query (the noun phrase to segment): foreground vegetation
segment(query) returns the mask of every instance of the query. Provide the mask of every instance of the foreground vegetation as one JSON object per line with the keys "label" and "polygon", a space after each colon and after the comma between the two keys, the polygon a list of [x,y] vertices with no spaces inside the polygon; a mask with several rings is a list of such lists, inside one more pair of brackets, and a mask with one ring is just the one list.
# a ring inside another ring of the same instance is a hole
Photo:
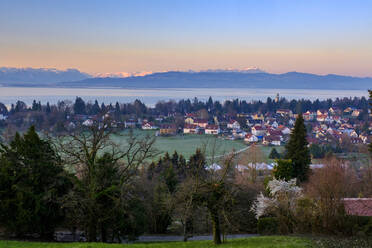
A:
{"label": "foreground vegetation", "polygon": [[[368,166],[363,170],[357,170],[332,155],[325,160],[322,168],[310,170],[311,157],[306,137],[306,129],[303,117],[298,115],[283,156],[272,170],[264,170],[256,167],[263,156],[260,148],[252,146],[238,156],[233,151],[222,156],[217,152],[220,147],[217,142],[211,142],[211,156],[207,156],[203,145],[189,159],[176,152],[159,157],[159,152],[154,147],[155,137],[135,135],[132,131],[125,138],[125,145],[112,141],[111,137],[118,134],[110,117],[102,116],[88,126],[83,126],[71,133],[61,135],[53,139],[41,139],[33,126],[23,136],[17,133],[10,143],[0,144],[0,227],[6,237],[52,241],[57,227],[70,231],[74,240],[85,240],[89,242],[121,242],[125,240],[134,240],[142,234],[174,234],[183,235],[184,241],[196,234],[213,232],[213,244],[221,244],[223,235],[231,233],[283,234],[323,234],[353,236],[372,236],[372,219],[351,217],[344,207],[344,198],[367,197],[372,196],[372,167]],[[246,168],[239,166],[251,163]]]}
{"label": "foreground vegetation", "polygon": [[[0,248],[71,248],[117,248],[121,247],[124,248],[165,248],[172,247],[195,248],[215,247],[211,241],[202,241],[180,242],[154,243],[147,243],[126,245],[116,244],[88,243],[45,243],[29,242],[7,241],[0,241]],[[290,248],[315,247],[310,239],[304,238],[281,236],[272,236],[268,237],[256,237],[244,239],[238,239],[230,240],[219,247],[244,248],[269,248],[267,247]]]}

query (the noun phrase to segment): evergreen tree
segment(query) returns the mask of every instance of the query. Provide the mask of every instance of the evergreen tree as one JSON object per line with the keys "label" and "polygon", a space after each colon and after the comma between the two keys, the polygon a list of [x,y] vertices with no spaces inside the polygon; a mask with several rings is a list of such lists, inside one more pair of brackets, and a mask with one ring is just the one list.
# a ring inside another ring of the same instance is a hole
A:
{"label": "evergreen tree", "polygon": [[293,178],[296,178],[300,182],[306,181],[308,176],[311,160],[310,153],[308,147],[308,143],[306,139],[307,134],[306,133],[306,129],[302,115],[301,113],[297,118],[294,127],[290,136],[290,139],[286,146],[286,154],[285,159],[291,159],[293,164]]}
{"label": "evergreen tree", "polygon": [[39,110],[38,109],[38,105],[36,101],[37,100],[33,100],[32,106],[32,110],[35,111]]}
{"label": "evergreen tree", "polygon": [[99,113],[100,113],[101,110],[97,100],[95,100],[95,102],[93,106],[92,107],[91,113],[95,115]]}
{"label": "evergreen tree", "polygon": [[196,152],[190,157],[186,167],[187,173],[193,175],[193,176],[198,175],[203,177],[206,173],[206,159],[204,155],[200,149],[196,149]]}
{"label": "evergreen tree", "polygon": [[0,102],[0,114],[7,115],[8,114],[8,110],[5,104],[4,104]]}
{"label": "evergreen tree", "polygon": [[22,112],[27,110],[27,105],[22,101],[17,101],[16,104],[14,111],[17,112]]}
{"label": "evergreen tree", "polygon": [[51,108],[49,102],[47,102],[46,109],[47,110],[45,110],[48,115],[51,111]]}
{"label": "evergreen tree", "polygon": [[59,225],[64,219],[64,215],[61,208],[60,198],[67,193],[71,185],[69,178],[66,174],[60,162],[61,161],[57,154],[53,149],[49,141],[45,141],[40,138],[32,126],[23,137],[17,133],[14,139],[9,146],[2,145],[0,151],[0,225],[9,233],[13,233],[19,237],[27,235],[39,234],[42,239],[52,239],[55,227]]}
{"label": "evergreen tree", "polygon": [[274,166],[273,173],[274,177],[277,179],[289,181],[292,177],[293,173],[293,165],[291,160],[279,159],[276,161],[276,165]]}
{"label": "evergreen tree", "polygon": [[277,152],[276,148],[272,148],[271,153],[270,151],[269,158],[272,159],[279,159],[280,158],[280,154]]}
{"label": "evergreen tree", "polygon": [[74,113],[77,114],[85,114],[86,112],[86,107],[85,103],[82,98],[78,97],[77,97],[74,104]]}
{"label": "evergreen tree", "polygon": [[120,104],[117,102],[116,101],[115,108],[115,112],[116,114],[120,114]]}
{"label": "evergreen tree", "polygon": [[101,108],[101,112],[104,113],[106,112],[106,107],[104,103],[102,101]]}

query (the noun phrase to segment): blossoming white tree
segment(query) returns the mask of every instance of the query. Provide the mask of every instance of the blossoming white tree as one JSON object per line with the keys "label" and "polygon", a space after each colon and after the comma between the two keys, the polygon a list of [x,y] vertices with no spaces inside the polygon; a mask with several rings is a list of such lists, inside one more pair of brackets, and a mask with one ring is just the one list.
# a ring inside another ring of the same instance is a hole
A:
{"label": "blossoming white tree", "polygon": [[267,186],[270,192],[269,197],[264,196],[262,193],[258,196],[256,202],[253,204],[252,209],[255,213],[257,219],[260,217],[269,215],[277,217],[280,221],[282,228],[280,228],[286,232],[291,230],[294,219],[294,215],[297,205],[298,199],[302,197],[302,189],[296,185],[296,178],[289,181],[273,179],[273,180],[269,182]]}

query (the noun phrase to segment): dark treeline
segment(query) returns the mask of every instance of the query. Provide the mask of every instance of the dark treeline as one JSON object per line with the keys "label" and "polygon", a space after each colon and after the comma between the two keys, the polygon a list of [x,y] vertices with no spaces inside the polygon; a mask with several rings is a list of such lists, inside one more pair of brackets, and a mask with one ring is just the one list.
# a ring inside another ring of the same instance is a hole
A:
{"label": "dark treeline", "polygon": [[[279,109],[288,109],[295,113],[303,113],[307,111],[327,110],[331,107],[337,108],[343,110],[349,107],[357,108],[362,110],[362,114],[357,119],[365,121],[368,116],[368,101],[365,97],[359,98],[349,98],[321,100],[309,101],[311,100],[293,100],[289,101],[285,98],[275,99],[267,98],[267,102],[259,101],[255,101],[249,102],[237,99],[223,102],[215,101],[210,97],[207,101],[201,101],[196,98],[192,100],[168,101],[163,101],[159,102],[153,107],[147,106],[139,100],[129,103],[104,104],[97,101],[91,102],[85,102],[82,98],[77,97],[74,102],[68,101],[61,101],[56,104],[42,104],[34,100],[32,106],[27,106],[24,102],[18,101],[8,109],[4,104],[0,103],[0,115],[6,116],[6,118],[0,118],[0,128],[10,128],[6,133],[14,135],[14,130],[25,130],[32,125],[36,126],[38,130],[42,130],[55,133],[62,132],[70,122],[78,122],[88,117],[97,116],[109,113],[111,118],[119,124],[132,119],[137,121],[137,118],[145,118],[149,121],[156,121],[157,117],[166,117],[165,122],[175,123],[179,126],[183,126],[183,116],[188,113],[198,113],[198,117],[213,122],[213,117],[229,119],[230,118],[236,118],[236,114],[267,113],[274,113]],[[244,127],[245,123],[239,116],[238,120]]]}
{"label": "dark treeline", "polygon": [[[23,136],[17,133],[8,144],[0,144],[0,228],[7,237],[53,240],[56,228],[71,232],[75,240],[110,242],[119,242],[136,239],[140,234],[183,234],[185,242],[191,235],[212,233],[215,245],[223,242],[224,233],[254,233],[269,229],[270,233],[320,233],[352,235],[362,231],[369,236],[368,220],[351,218],[345,213],[342,203],[343,197],[372,196],[371,181],[371,166],[357,171],[351,167],[346,170],[336,158],[330,158],[323,169],[310,169],[310,152],[307,146],[306,131],[303,118],[299,114],[285,150],[283,160],[277,160],[277,164],[272,171],[250,167],[243,170],[238,169],[237,164],[246,157],[259,157],[258,151],[254,145],[245,153],[238,155],[232,152],[216,157],[207,157],[203,146],[187,159],[176,152],[159,157],[159,153],[154,147],[155,137],[134,135],[131,131],[121,138],[120,144],[112,141],[112,135],[121,135],[113,126],[114,122],[109,117],[96,119],[91,126],[82,126],[70,132],[52,138],[41,138],[32,126]],[[292,179],[304,189],[304,194],[294,194],[299,198],[292,201],[292,191],[268,201],[274,203],[273,207],[258,204],[259,200],[279,196],[273,190],[273,183],[280,185],[292,184]]]}
{"label": "dark treeline", "polygon": [[61,112],[66,114],[93,115],[109,111],[113,111],[125,115],[136,115],[140,117],[146,115],[167,115],[176,113],[183,114],[194,112],[204,109],[213,115],[217,115],[243,113],[254,113],[259,112],[261,113],[274,112],[279,109],[288,109],[295,113],[303,113],[307,111],[315,111],[320,109],[324,110],[334,107],[344,109],[348,107],[352,107],[364,110],[368,110],[369,104],[368,100],[364,97],[344,98],[311,101],[303,99],[299,100],[288,100],[281,97],[277,102],[268,96],[266,102],[262,101],[253,101],[249,102],[237,99],[233,100],[227,100],[223,102],[215,101],[210,97],[207,101],[200,101],[197,98],[177,101],[160,101],[153,107],[149,107],[144,104],[140,100],[136,100],[132,103],[118,103],[105,105],[104,103],[93,102],[86,102],[78,96],[73,104],[67,101],[60,101],[55,106],[48,103],[44,105],[34,100],[33,104],[29,108],[23,101],[18,101],[12,105],[9,111],[4,104],[0,103],[0,114],[7,115],[28,111],[37,111],[49,113],[54,112]]}

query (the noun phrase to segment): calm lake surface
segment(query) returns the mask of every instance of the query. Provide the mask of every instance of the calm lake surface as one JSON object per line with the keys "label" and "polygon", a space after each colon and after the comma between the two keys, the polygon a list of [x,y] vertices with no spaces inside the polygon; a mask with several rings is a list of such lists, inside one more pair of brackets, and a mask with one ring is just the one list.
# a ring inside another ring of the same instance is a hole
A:
{"label": "calm lake surface", "polygon": [[220,88],[200,89],[194,88],[174,89],[170,88],[164,89],[144,89],[100,88],[39,88],[17,87],[0,87],[0,102],[9,105],[19,100],[23,101],[27,104],[30,105],[34,99],[43,103],[49,102],[54,103],[63,100],[75,101],[76,96],[80,96],[86,101],[92,101],[97,100],[106,104],[118,102],[131,102],[138,99],[148,105],[153,106],[159,101],[164,100],[177,100],[197,97],[199,100],[207,100],[210,96],[215,100],[224,101],[238,98],[242,100],[265,100],[269,97],[274,98],[278,92],[282,97],[289,99],[311,99],[309,100],[321,99],[351,97],[367,97],[368,92],[360,90],[319,90],[297,89],[232,89]]}

